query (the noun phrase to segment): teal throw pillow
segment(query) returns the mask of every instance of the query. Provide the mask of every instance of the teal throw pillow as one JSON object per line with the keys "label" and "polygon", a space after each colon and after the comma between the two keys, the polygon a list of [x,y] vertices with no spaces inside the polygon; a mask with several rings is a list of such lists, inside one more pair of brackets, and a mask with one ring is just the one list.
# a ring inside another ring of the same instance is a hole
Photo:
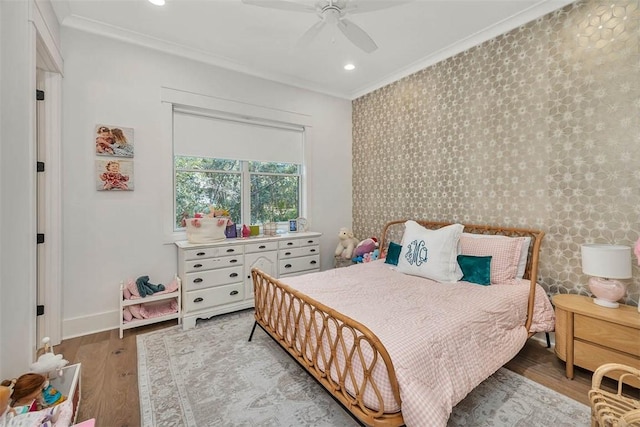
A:
{"label": "teal throw pillow", "polygon": [[457,260],[463,273],[462,281],[474,283],[486,286],[491,284],[490,275],[490,267],[492,256],[480,256],[458,255]]}
{"label": "teal throw pillow", "polygon": [[401,252],[402,246],[393,242],[390,242],[385,260],[385,263],[393,265],[397,265],[398,263],[399,257]]}

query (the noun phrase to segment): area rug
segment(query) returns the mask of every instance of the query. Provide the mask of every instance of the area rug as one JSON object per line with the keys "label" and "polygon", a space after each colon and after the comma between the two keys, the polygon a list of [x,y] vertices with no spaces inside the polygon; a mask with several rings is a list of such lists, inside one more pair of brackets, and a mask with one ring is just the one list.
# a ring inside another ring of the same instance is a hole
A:
{"label": "area rug", "polygon": [[[249,310],[215,317],[205,321],[198,321],[196,328],[186,331],[177,326],[137,336],[138,362],[138,381],[140,396],[141,424],[145,427],[275,426],[351,427],[359,425],[323,388],[261,329],[257,328],[252,341],[247,342],[253,323],[253,312]],[[455,407],[448,426],[541,426],[589,426],[589,407],[503,368],[478,387]]]}

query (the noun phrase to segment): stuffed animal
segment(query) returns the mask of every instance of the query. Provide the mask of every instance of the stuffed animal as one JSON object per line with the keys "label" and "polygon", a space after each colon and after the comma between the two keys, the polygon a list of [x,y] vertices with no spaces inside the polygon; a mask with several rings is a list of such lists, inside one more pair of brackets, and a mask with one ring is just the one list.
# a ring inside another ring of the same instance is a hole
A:
{"label": "stuffed animal", "polygon": [[378,246],[378,242],[377,238],[373,237],[372,238],[368,238],[362,241],[355,247],[354,252],[354,256],[361,256],[367,253],[373,252]]}
{"label": "stuffed animal", "polygon": [[353,232],[348,229],[343,227],[338,234],[339,240],[337,247],[336,246],[335,256],[341,256],[345,258],[351,258],[355,247],[358,243],[358,240],[354,238]]}
{"label": "stuffed animal", "polygon": [[31,371],[37,373],[47,376],[52,372],[56,372],[60,375],[62,375],[62,368],[66,366],[69,362],[63,358],[62,354],[54,354],[53,349],[49,343],[51,338],[47,337],[42,338],[43,348],[39,351],[40,355],[35,363],[31,364]]}

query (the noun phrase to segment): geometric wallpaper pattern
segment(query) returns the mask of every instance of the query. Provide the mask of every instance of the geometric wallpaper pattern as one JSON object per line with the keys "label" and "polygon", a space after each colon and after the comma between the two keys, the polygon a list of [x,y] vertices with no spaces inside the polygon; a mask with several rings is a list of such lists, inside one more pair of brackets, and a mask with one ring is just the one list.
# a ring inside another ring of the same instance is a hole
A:
{"label": "geometric wallpaper pattern", "polygon": [[[590,295],[581,268],[580,246],[585,243],[612,243],[632,246],[640,234],[640,0],[618,0],[606,2],[582,0],[361,97],[353,101],[353,229],[358,238],[377,236],[385,222],[391,219],[410,218],[536,228],[545,230],[539,266],[539,281],[549,294],[566,293]],[[640,287],[640,269],[633,255],[633,279],[629,280],[626,302],[637,306]]]}

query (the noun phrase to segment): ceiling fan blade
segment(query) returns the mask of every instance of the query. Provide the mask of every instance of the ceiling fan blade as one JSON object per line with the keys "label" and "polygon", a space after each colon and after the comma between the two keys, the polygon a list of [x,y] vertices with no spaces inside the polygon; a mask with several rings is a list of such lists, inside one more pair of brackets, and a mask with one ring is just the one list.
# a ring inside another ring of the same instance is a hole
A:
{"label": "ceiling fan blade", "polygon": [[309,44],[319,33],[325,25],[327,23],[323,20],[321,20],[308,29],[299,40],[296,44],[300,47],[303,47]]}
{"label": "ceiling fan blade", "polygon": [[249,5],[258,6],[268,8],[284,10],[290,11],[307,12],[316,12],[316,7],[298,3],[292,1],[278,0],[242,0],[242,3]]}
{"label": "ceiling fan blade", "polygon": [[337,26],[348,39],[355,45],[364,51],[370,53],[374,51],[378,48],[376,44],[364,30],[348,19],[342,19],[338,21]]}
{"label": "ceiling fan blade", "polygon": [[362,1],[352,0],[347,2],[346,6],[342,10],[347,13],[352,14],[362,13],[375,11],[413,2],[415,0],[374,0]]}

